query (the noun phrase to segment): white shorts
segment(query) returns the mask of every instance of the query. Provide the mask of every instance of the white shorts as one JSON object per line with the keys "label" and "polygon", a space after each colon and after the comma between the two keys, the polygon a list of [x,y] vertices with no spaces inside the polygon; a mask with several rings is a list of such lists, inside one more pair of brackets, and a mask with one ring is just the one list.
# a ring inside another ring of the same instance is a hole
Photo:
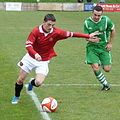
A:
{"label": "white shorts", "polygon": [[26,72],[29,73],[30,73],[34,68],[36,73],[40,73],[46,76],[47,76],[47,75],[49,71],[48,64],[50,61],[49,60],[47,61],[38,61],[34,59],[27,53],[17,65]]}

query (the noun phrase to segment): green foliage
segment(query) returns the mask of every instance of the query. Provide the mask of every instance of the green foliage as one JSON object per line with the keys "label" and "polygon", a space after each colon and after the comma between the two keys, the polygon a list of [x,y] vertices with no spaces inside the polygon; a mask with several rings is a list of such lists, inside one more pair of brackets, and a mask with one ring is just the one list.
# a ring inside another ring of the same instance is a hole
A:
{"label": "green foliage", "polygon": [[[68,40],[62,41],[57,44],[55,48],[58,54],[58,56],[51,61],[49,66],[50,70],[49,74],[44,84],[77,84],[77,86],[71,86],[67,85],[59,86],[43,86],[34,90],[40,100],[48,96],[52,96],[56,98],[58,102],[58,111],[55,113],[51,113],[49,114],[52,120],[119,120],[120,116],[119,112],[120,106],[120,63],[119,54],[120,50],[119,43],[119,33],[120,29],[119,25],[120,21],[120,13],[103,13],[110,17],[115,24],[116,28],[116,35],[115,40],[113,44],[113,51],[112,49],[113,56],[113,60],[112,71],[109,73],[105,73],[108,80],[112,85],[114,84],[119,86],[112,86],[111,90],[107,92],[100,91],[101,87],[100,85],[92,85],[95,84],[99,84],[89,66],[84,64],[85,52],[85,47],[86,43],[84,39],[80,39],[70,38]],[[25,48],[25,42],[29,33],[33,28],[35,26],[41,24],[43,20],[42,17],[48,13],[52,13],[56,15],[57,21],[56,26],[60,27],[63,29],[73,31],[83,31],[83,22],[86,17],[90,16],[91,12],[52,12],[48,11],[26,12],[10,12],[0,11],[0,64],[0,115],[0,120],[42,120],[42,116],[40,114],[37,110],[32,100],[26,93],[25,86],[21,94],[21,102],[17,105],[12,105],[10,101],[14,93],[14,84],[18,76],[18,71],[17,62],[22,58],[26,51]],[[28,83],[30,77],[34,77],[34,71],[32,75],[28,76],[25,83]],[[86,84],[92,84],[91,86]]]}

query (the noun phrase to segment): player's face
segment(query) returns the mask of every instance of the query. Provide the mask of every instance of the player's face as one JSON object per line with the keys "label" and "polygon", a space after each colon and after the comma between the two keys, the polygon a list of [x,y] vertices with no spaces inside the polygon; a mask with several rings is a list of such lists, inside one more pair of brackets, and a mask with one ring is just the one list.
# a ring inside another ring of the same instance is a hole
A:
{"label": "player's face", "polygon": [[93,16],[92,17],[95,22],[98,22],[99,21],[101,17],[103,12],[102,11],[98,11],[94,10],[93,12]]}
{"label": "player's face", "polygon": [[54,21],[48,20],[48,21],[43,23],[43,27],[46,32],[49,33],[53,27],[54,27],[55,23]]}

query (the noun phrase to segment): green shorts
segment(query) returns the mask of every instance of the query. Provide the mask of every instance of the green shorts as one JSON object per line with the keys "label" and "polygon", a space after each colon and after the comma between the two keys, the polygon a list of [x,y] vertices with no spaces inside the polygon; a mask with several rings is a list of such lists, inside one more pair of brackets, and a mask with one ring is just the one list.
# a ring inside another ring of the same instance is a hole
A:
{"label": "green shorts", "polygon": [[92,64],[96,63],[104,65],[110,65],[112,62],[111,52],[110,51],[106,51],[108,50],[104,47],[93,45],[89,46],[87,46],[86,49],[86,63],[88,64]]}

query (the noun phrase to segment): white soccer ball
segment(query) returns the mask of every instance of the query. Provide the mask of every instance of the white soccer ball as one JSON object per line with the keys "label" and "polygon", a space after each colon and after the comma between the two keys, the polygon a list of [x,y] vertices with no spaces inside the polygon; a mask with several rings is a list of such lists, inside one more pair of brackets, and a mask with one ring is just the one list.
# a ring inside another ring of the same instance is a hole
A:
{"label": "white soccer ball", "polygon": [[52,97],[46,97],[48,98],[44,98],[41,104],[43,111],[48,112],[55,112],[58,106],[57,100]]}

